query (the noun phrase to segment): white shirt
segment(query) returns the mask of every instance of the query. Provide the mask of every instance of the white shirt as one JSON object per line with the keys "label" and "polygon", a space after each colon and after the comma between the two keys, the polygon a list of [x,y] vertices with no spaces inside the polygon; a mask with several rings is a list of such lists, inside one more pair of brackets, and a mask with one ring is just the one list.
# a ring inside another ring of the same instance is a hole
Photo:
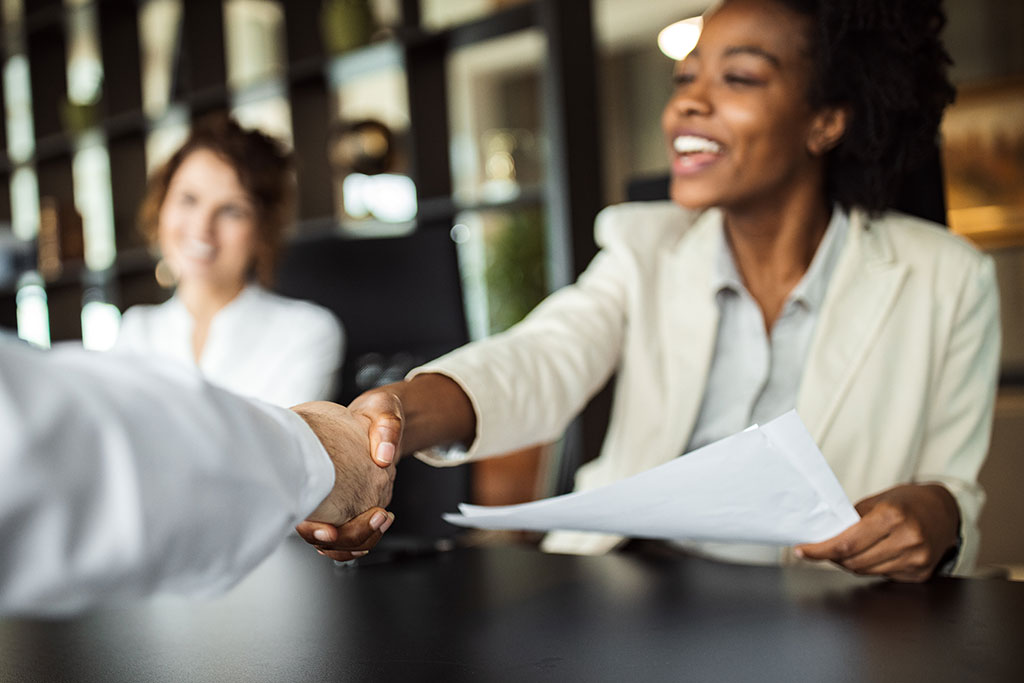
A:
{"label": "white shirt", "polygon": [[764,424],[794,408],[812,338],[832,274],[840,257],[848,228],[848,217],[837,206],[805,275],[789,294],[770,334],[766,331],[761,309],[744,285],[722,227],[718,232],[719,245],[715,263],[713,285],[719,310],[718,333],[700,411],[686,453],[740,431],[753,424]]}
{"label": "white shirt", "polygon": [[[788,296],[770,333],[766,331],[762,311],[744,284],[725,236],[723,225],[719,227],[712,286],[719,311],[718,328],[705,391],[695,427],[685,452],[689,452],[740,431],[753,424],[763,424],[796,407],[798,393],[812,339],[828,286],[844,246],[849,221],[844,211],[837,206],[808,269]],[[770,564],[778,563],[782,549],[770,546],[736,543],[678,542],[685,549],[719,559]]]}
{"label": "white shirt", "polygon": [[236,396],[175,365],[120,358],[68,348],[45,352],[0,340],[0,572],[0,613],[69,613],[100,602],[166,592],[200,596],[225,590],[258,565],[329,493],[334,481],[334,467],[317,438],[300,417],[288,410]]}
{"label": "white shirt", "polygon": [[[329,310],[313,303],[285,298],[252,283],[213,317],[198,366],[199,371],[211,382],[235,392],[285,407],[308,401],[330,398],[344,352],[344,335],[342,325]],[[115,350],[168,357],[189,367],[196,368],[192,347],[193,318],[179,297],[175,296],[162,304],[134,306],[125,312]]]}

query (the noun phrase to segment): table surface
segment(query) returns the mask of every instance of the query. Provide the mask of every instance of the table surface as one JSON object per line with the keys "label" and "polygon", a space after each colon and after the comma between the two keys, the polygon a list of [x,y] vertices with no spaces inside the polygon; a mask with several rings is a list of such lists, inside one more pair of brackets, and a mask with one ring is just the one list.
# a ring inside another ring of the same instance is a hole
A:
{"label": "table surface", "polygon": [[163,598],[95,611],[68,621],[0,620],[0,681],[285,681],[705,681],[1024,681],[1024,584],[994,579],[939,579],[923,585],[897,584],[813,568],[744,567],[685,557],[661,557],[623,553],[600,557],[549,556],[525,547],[469,548],[371,566],[338,567],[293,538],[228,595],[209,601]]}

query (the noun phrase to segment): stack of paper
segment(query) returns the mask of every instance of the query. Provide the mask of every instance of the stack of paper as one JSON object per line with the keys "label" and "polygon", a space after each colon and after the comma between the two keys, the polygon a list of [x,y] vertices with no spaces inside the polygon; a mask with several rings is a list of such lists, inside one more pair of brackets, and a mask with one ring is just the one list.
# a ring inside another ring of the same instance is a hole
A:
{"label": "stack of paper", "polygon": [[443,518],[456,525],[489,529],[558,530],[596,531],[638,538],[681,539],[790,545],[829,539],[860,519],[796,412],[792,411],[763,426],[748,429],[632,477],[594,490],[574,493],[520,505],[489,507],[460,504],[460,514],[446,514]]}

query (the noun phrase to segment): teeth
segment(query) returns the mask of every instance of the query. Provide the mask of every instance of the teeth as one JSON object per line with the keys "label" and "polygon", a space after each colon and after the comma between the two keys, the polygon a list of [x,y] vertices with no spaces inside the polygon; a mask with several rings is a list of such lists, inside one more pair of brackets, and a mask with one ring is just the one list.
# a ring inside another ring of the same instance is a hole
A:
{"label": "teeth", "polygon": [[713,140],[693,135],[683,135],[676,137],[673,141],[673,148],[679,154],[687,154],[700,152],[704,152],[716,154],[721,152],[721,145]]}
{"label": "teeth", "polygon": [[183,251],[188,257],[196,259],[206,259],[211,257],[214,252],[214,247],[210,244],[195,240],[188,240],[183,246]]}

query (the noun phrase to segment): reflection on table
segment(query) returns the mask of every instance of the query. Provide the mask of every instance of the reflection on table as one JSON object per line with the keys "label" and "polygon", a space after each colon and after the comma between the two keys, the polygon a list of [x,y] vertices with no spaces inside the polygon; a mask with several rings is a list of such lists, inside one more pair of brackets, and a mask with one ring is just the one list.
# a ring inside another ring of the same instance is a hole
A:
{"label": "reflection on table", "polygon": [[522,547],[465,548],[365,566],[337,567],[294,538],[228,595],[208,602],[163,598],[120,608],[103,609],[69,621],[8,620],[0,623],[0,681],[311,681],[462,680],[485,681],[719,680],[724,681],[907,681],[1024,680],[1024,660],[1018,654],[1024,631],[1024,584],[993,580],[939,579],[923,585],[903,585],[822,569],[733,566],[691,558],[622,553],[601,557],[553,556]]}

